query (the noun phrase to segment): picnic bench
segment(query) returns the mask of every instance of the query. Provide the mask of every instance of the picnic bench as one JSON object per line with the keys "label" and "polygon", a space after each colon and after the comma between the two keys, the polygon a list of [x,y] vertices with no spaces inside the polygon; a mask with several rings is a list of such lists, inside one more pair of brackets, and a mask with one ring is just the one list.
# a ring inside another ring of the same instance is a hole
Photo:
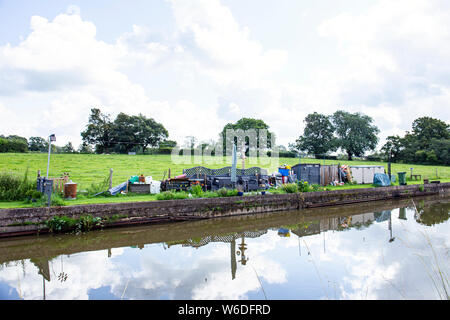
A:
{"label": "picnic bench", "polygon": [[421,175],[419,174],[411,174],[411,180],[414,180],[412,179],[417,180],[422,180]]}

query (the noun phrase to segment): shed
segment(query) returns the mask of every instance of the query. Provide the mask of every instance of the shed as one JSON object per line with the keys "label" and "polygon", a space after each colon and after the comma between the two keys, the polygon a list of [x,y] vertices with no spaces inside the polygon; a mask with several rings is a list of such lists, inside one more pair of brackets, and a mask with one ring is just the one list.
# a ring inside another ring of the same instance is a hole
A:
{"label": "shed", "polygon": [[320,164],[302,164],[304,163],[295,165],[291,168],[292,172],[296,175],[297,180],[301,180],[306,181],[310,184],[319,184],[321,183],[320,174]]}
{"label": "shed", "polygon": [[385,173],[385,167],[383,166],[365,165],[360,165],[358,166],[349,166],[353,181],[355,181],[359,184],[366,184],[373,183],[374,174],[377,173]]}
{"label": "shed", "polygon": [[339,166],[337,165],[321,165],[320,170],[320,179],[321,185],[326,186],[330,184],[334,181],[340,181],[338,173],[338,170]]}

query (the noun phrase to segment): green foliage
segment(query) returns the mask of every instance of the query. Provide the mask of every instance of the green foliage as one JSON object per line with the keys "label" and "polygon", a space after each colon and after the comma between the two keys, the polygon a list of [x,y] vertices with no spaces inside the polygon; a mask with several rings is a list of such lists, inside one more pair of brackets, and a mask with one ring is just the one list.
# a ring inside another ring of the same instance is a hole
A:
{"label": "green foliage", "polygon": [[220,189],[216,191],[219,197],[226,197],[228,193],[228,190],[225,188],[220,188]]}
{"label": "green foliage", "polygon": [[301,192],[309,192],[311,191],[311,187],[310,184],[306,181],[305,181],[302,180],[297,182],[298,187],[298,191]]}
{"label": "green foliage", "polygon": [[51,219],[46,221],[45,224],[49,231],[53,233],[61,233],[73,231],[80,232],[90,231],[93,227],[102,227],[103,225],[102,218],[98,217],[94,217],[89,214],[88,215],[84,215],[77,219],[70,218],[66,216],[55,216]]}
{"label": "green foliage", "polygon": [[103,227],[103,225],[102,218],[98,217],[93,217],[93,216],[89,214],[87,215],[82,216],[77,220],[76,224],[75,229],[78,232],[83,232],[90,231],[92,228],[97,227]]}
{"label": "green foliage", "polygon": [[196,197],[202,197],[204,192],[203,191],[202,186],[198,184],[195,185],[190,188],[190,190],[191,194]]}
{"label": "green foliage", "polygon": [[40,137],[30,137],[28,141],[28,147],[29,151],[33,151],[44,152],[48,150],[48,143],[44,138]]}
{"label": "green foliage", "polygon": [[15,135],[11,135],[5,138],[2,134],[0,137],[0,153],[12,152],[23,153],[28,151],[28,142],[26,138]]}
{"label": "green foliage", "polygon": [[168,132],[163,125],[151,118],[147,118],[141,114],[137,116],[131,116],[124,113],[119,113],[114,121],[112,125],[111,137],[113,142],[115,142],[114,151],[121,153],[126,153],[133,150],[137,152],[137,148],[142,148],[143,153],[149,145],[151,147],[156,147],[168,137]]}
{"label": "green foliage", "polygon": [[427,164],[437,164],[450,165],[450,126],[440,120],[427,117],[422,117],[415,120],[412,125],[412,133],[407,132],[403,138],[396,136],[389,136],[381,149],[385,154],[387,159],[390,153],[392,162],[418,163]]}
{"label": "green foliage", "polygon": [[61,152],[66,153],[74,153],[76,152],[71,142],[69,141],[66,145],[62,147]]}
{"label": "green foliage", "polygon": [[157,194],[156,199],[159,200],[171,200],[180,199],[184,199],[188,198],[188,195],[184,192],[180,192],[167,191]]}
{"label": "green foliage", "polygon": [[[61,195],[57,193],[53,193],[51,197],[51,206],[65,206],[68,204],[65,201],[61,196]],[[47,197],[45,195],[44,198],[46,198]],[[44,200],[47,201],[46,199]]]}
{"label": "green foliage", "polygon": [[0,173],[0,201],[11,201],[24,200],[30,196],[30,192],[36,190],[36,183],[29,180],[28,177],[28,169],[26,169],[23,178],[16,174],[12,173],[5,173],[7,172]]}
{"label": "green foliage", "polygon": [[[226,133],[227,129],[236,130],[244,130],[254,129],[256,130],[257,148],[259,147],[260,136],[259,138],[260,133],[258,129],[262,129],[267,130],[267,147],[271,149],[271,138],[273,133],[269,132],[269,127],[263,120],[250,118],[242,118],[233,124],[231,123],[226,124],[220,134],[223,140],[223,151],[225,155],[227,151],[226,146],[231,147],[233,143],[237,143],[237,137],[227,137]],[[248,148],[249,145],[249,137],[245,137],[245,143]],[[249,156],[249,151],[247,148],[246,155]],[[231,150],[228,150],[229,154],[231,154]],[[240,146],[237,147],[240,148]]]}
{"label": "green foliage", "polygon": [[377,134],[379,133],[379,129],[374,125],[372,125],[373,119],[369,116],[358,113],[349,113],[338,109],[332,116],[333,123],[336,129],[337,141],[337,145],[347,153],[348,160],[352,160],[352,156],[360,156],[364,155],[365,151],[372,150],[377,146],[378,140]]}
{"label": "green foliage", "polygon": [[89,118],[88,124],[85,131],[81,132],[81,135],[84,143],[89,144],[95,145],[96,151],[98,153],[106,153],[110,150],[113,145],[111,141],[112,127],[113,125],[110,119],[109,115],[101,113],[100,109],[96,108],[92,108]]}
{"label": "green foliage", "polygon": [[303,150],[315,155],[316,158],[330,151],[336,151],[336,140],[334,136],[335,128],[330,120],[330,116],[328,116],[315,112],[308,115],[304,120],[306,126],[305,127],[303,135],[296,140],[296,150]]}
{"label": "green foliage", "polygon": [[[97,194],[108,190],[109,188],[109,177],[104,177],[102,181],[95,183],[97,182],[92,183],[86,190],[89,197],[91,197]],[[110,193],[105,193],[104,196],[108,196],[109,194]]]}
{"label": "green foliage", "polygon": [[298,192],[298,188],[297,184],[293,183],[287,183],[289,184],[284,184],[282,185],[282,189],[287,193],[296,193]]}
{"label": "green foliage", "polygon": [[75,227],[77,222],[75,219],[69,218],[65,216],[59,217],[60,216],[55,216],[51,219],[46,221],[45,224],[48,229],[49,227],[49,231],[55,233],[66,232],[71,230]]}

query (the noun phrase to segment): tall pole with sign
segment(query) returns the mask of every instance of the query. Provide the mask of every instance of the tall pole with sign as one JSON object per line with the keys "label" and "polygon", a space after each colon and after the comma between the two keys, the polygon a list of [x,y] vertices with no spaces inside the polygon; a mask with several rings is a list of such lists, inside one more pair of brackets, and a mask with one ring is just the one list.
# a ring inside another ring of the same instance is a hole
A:
{"label": "tall pole with sign", "polygon": [[47,180],[49,176],[49,165],[50,159],[51,147],[51,143],[52,141],[56,141],[56,139],[55,134],[51,134],[49,137],[48,146],[49,144],[48,155],[47,172],[46,176]]}

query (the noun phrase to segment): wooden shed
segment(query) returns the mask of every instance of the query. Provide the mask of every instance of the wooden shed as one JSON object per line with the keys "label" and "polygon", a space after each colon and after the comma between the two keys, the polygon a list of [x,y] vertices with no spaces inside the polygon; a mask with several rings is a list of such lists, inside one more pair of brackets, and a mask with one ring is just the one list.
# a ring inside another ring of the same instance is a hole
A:
{"label": "wooden shed", "polygon": [[317,184],[325,186],[330,184],[333,181],[339,181],[338,169],[339,165],[330,165],[312,164],[308,164],[300,164],[294,165],[291,169],[296,176],[297,180],[301,180],[306,181],[310,184]]}

